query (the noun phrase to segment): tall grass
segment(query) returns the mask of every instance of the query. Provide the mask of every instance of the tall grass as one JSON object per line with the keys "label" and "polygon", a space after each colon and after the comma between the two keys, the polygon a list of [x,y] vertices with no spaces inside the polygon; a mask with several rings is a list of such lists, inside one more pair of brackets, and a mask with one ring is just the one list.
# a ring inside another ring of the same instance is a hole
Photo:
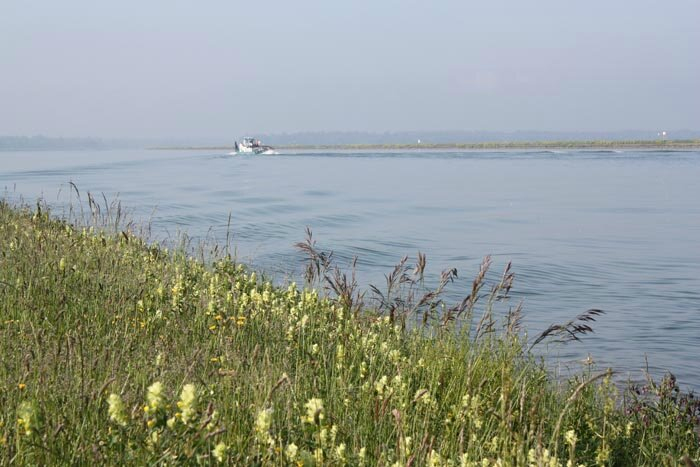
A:
{"label": "tall grass", "polygon": [[[419,256],[414,266],[404,260],[387,277],[387,288],[373,290],[370,296],[360,293],[353,278],[333,266],[332,257],[317,250],[310,236],[302,246],[311,259],[307,287],[277,287],[227,256],[206,263],[182,252],[152,246],[117,223],[108,230],[79,227],[51,218],[45,210],[21,209],[0,203],[0,464],[112,464],[355,465],[675,465],[700,458],[697,428],[699,409],[696,400],[680,392],[672,377],[640,388],[618,388],[607,371],[585,369],[567,381],[552,380],[542,362],[533,357],[519,328],[519,306],[503,314],[494,313],[497,304],[506,302],[513,278],[509,267],[495,284],[486,283],[488,259],[478,271],[469,297],[454,305],[443,302],[441,292],[456,271],[446,271],[433,291],[424,288],[425,257]],[[584,332],[585,318],[550,330],[543,339],[571,337]]]}

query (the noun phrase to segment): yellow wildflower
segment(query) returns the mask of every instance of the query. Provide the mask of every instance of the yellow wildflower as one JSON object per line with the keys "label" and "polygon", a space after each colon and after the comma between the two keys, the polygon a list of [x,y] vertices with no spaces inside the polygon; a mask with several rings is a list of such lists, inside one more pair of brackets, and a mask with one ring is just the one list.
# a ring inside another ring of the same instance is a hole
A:
{"label": "yellow wildflower", "polygon": [[[163,405],[163,398],[162,391],[163,387],[161,382],[154,382],[147,390],[147,395],[148,409],[151,411],[155,411]],[[146,408],[143,410],[148,411]]]}
{"label": "yellow wildflower", "polygon": [[336,358],[338,362],[342,362],[344,360],[345,354],[345,350],[343,345],[339,343],[336,347]]}
{"label": "yellow wildflower", "polygon": [[300,328],[304,328],[306,325],[309,319],[309,316],[305,314],[306,315],[303,315],[298,324]]}
{"label": "yellow wildflower", "polygon": [[255,426],[255,430],[256,436],[259,441],[264,444],[271,444],[274,442],[271,437],[269,432],[272,420],[272,407],[267,409],[263,409],[259,411],[256,417]]}
{"label": "yellow wildflower", "polygon": [[36,428],[38,423],[38,419],[35,407],[33,403],[24,400],[17,409],[17,422],[23,432],[24,435],[31,436]]}
{"label": "yellow wildflower", "polygon": [[442,465],[443,461],[442,457],[435,450],[431,450],[431,451],[428,457],[428,465],[431,467],[438,467]]}
{"label": "yellow wildflower", "polygon": [[183,388],[180,395],[180,399],[177,403],[178,408],[181,410],[181,419],[183,423],[188,424],[194,416],[196,412],[196,407],[195,409],[197,395],[195,386],[192,384],[186,384]]}
{"label": "yellow wildflower", "polygon": [[341,443],[336,447],[335,452],[336,458],[343,464],[346,460],[345,454],[346,450],[346,446],[345,443]]}
{"label": "yellow wildflower", "polygon": [[609,459],[610,453],[610,448],[605,444],[604,444],[598,448],[596,456],[596,462],[600,465],[606,465]]}
{"label": "yellow wildflower", "polygon": [[394,349],[389,352],[389,358],[391,362],[395,364],[399,362],[401,358],[401,354],[399,350],[395,349]]}
{"label": "yellow wildflower", "polygon": [[286,447],[285,451],[285,455],[290,462],[294,462],[297,456],[298,452],[298,448],[296,444],[292,443],[291,443]]}
{"label": "yellow wildflower", "polygon": [[537,452],[534,448],[530,448],[530,449],[528,452],[528,461],[531,465],[532,464],[536,463],[538,459]]}
{"label": "yellow wildflower", "polygon": [[227,452],[228,448],[223,442],[219,442],[215,447],[212,452],[212,455],[217,462],[221,463],[223,462]]}
{"label": "yellow wildflower", "polygon": [[118,424],[122,426],[126,425],[128,420],[123,403],[119,395],[113,393],[109,395],[107,402],[108,402],[108,413],[111,420]]}
{"label": "yellow wildflower", "polygon": [[320,424],[324,417],[324,410],[323,403],[322,399],[316,398],[312,398],[305,404],[306,412],[305,417],[302,417],[302,422],[310,424]]}
{"label": "yellow wildflower", "polygon": [[380,396],[384,394],[384,391],[387,385],[388,378],[385,374],[385,376],[382,376],[379,380],[375,382],[375,389],[376,393]]}

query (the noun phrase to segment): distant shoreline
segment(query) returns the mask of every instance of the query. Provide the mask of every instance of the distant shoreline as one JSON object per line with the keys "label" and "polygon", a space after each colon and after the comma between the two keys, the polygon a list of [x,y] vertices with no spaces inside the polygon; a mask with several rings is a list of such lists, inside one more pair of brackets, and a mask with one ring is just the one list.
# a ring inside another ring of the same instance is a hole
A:
{"label": "distant shoreline", "polygon": [[[545,141],[523,142],[495,142],[473,143],[421,143],[399,144],[364,144],[314,145],[310,144],[296,145],[289,144],[281,145],[275,145],[275,149],[290,150],[410,150],[431,149],[450,150],[448,149],[470,150],[528,149],[532,150],[545,149],[641,149],[653,150],[674,149],[700,149],[700,140],[632,140],[630,141]],[[165,146],[163,147],[151,147],[150,150],[234,150],[233,146]]]}

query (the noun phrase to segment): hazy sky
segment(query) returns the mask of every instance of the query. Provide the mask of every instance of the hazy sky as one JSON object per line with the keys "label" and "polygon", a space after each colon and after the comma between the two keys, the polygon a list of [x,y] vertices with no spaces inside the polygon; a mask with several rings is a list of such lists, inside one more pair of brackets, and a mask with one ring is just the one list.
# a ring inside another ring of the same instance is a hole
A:
{"label": "hazy sky", "polygon": [[456,0],[412,1],[356,0],[346,2],[313,0],[279,1],[62,1],[0,0],[0,135],[22,135],[130,137],[234,138],[246,133],[340,130],[398,131],[405,130],[551,130],[700,129],[700,0],[632,1],[601,0],[465,1]]}

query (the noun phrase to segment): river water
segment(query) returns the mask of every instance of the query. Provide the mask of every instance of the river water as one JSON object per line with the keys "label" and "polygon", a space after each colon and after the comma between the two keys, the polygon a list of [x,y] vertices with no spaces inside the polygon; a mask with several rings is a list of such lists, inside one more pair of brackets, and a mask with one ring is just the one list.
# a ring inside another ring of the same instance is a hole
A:
{"label": "river water", "polygon": [[384,284],[384,276],[404,256],[424,252],[428,258],[427,275],[435,280],[444,268],[457,267],[460,279],[450,287],[450,298],[464,297],[484,255],[492,255],[494,278],[511,260],[516,277],[512,305],[522,300],[528,334],[533,337],[551,324],[566,321],[592,307],[607,311],[592,326],[595,332],[574,343],[541,347],[563,371],[580,366],[578,361],[590,355],[599,368],[613,367],[626,379],[641,380],[645,365],[656,377],[670,370],[686,388],[700,390],[700,151],[521,151],[487,152],[421,151],[387,152],[311,152],[261,156],[230,156],[212,151],[123,151],[0,152],[0,187],[7,199],[32,203],[41,197],[60,213],[75,194],[68,184],[73,181],[84,198],[87,191],[110,200],[119,199],[135,218],[152,224],[152,239],[173,240],[181,231],[196,239],[225,243],[228,236],[238,258],[282,281],[300,276],[303,257],[292,245],[304,239],[307,225],[322,249],[332,250],[342,267],[356,255],[360,286]]}

